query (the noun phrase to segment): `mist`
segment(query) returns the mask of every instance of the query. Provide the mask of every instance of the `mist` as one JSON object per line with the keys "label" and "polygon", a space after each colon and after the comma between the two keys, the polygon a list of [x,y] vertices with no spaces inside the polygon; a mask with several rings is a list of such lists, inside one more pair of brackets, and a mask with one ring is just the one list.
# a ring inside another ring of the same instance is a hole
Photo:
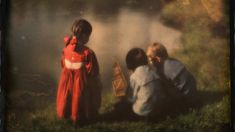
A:
{"label": "mist", "polygon": [[49,89],[53,91],[57,88],[57,84],[59,80],[61,67],[60,62],[61,53],[64,46],[63,37],[71,35],[70,29],[74,20],[80,18],[86,18],[94,28],[87,46],[91,48],[96,54],[100,67],[100,72],[105,91],[106,90],[111,90],[112,72],[112,67],[115,56],[119,59],[124,69],[125,69],[125,65],[124,61],[127,53],[132,47],[139,47],[145,50],[148,45],[153,42],[162,42],[167,48],[169,53],[171,53],[175,50],[180,47],[180,41],[181,33],[173,28],[170,28],[161,23],[156,12],[154,15],[142,10],[137,10],[124,7],[118,7],[116,12],[112,14],[104,14],[100,13],[91,6],[71,13],[67,8],[60,8],[49,11],[44,4],[39,4],[34,7],[25,5],[23,12],[19,12],[19,9],[13,6],[9,21],[8,42],[9,66],[10,66],[9,71],[15,84],[11,89],[23,90],[24,89],[32,90],[36,88],[45,91]]}

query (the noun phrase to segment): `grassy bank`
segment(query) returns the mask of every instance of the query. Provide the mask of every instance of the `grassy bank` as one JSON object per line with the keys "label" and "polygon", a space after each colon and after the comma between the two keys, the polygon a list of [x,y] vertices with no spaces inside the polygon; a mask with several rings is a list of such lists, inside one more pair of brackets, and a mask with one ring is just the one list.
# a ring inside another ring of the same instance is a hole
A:
{"label": "grassy bank", "polygon": [[[37,132],[47,132],[54,131],[73,132],[77,131],[84,132],[137,132],[145,132],[168,131],[184,131],[201,132],[208,131],[219,132],[229,130],[229,121],[230,117],[229,112],[230,112],[229,103],[229,96],[227,95],[217,101],[215,103],[204,105],[202,108],[198,109],[191,108],[187,113],[179,115],[175,117],[171,117],[169,116],[164,120],[160,122],[150,123],[143,121],[123,121],[117,122],[101,121],[97,123],[92,124],[79,129],[75,129],[72,125],[71,120],[58,120],[56,116],[55,109],[55,105],[56,104],[52,103],[43,109],[38,109],[33,111],[27,112],[22,112],[17,118],[13,113],[9,114],[8,119],[8,131],[15,132],[15,131],[30,132],[28,131]],[[113,100],[112,102],[106,101],[113,97],[109,95],[103,98],[105,100],[102,106],[102,112],[101,116],[110,111],[112,108]]]}

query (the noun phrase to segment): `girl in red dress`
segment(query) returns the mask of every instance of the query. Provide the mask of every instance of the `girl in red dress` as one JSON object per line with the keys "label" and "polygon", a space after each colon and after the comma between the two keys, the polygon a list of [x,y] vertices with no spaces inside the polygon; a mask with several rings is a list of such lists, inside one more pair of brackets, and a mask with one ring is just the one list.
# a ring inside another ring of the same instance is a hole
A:
{"label": "girl in red dress", "polygon": [[85,45],[88,41],[92,31],[92,27],[90,23],[84,19],[80,19],[75,21],[72,27],[72,31],[73,35],[70,37],[64,37],[65,46],[62,56],[61,60],[62,70],[58,88],[57,95],[57,114],[59,118],[71,118],[74,124],[79,126],[86,122],[96,118],[101,101],[101,87],[99,77],[99,69],[98,62],[96,58],[95,53],[89,48]]}

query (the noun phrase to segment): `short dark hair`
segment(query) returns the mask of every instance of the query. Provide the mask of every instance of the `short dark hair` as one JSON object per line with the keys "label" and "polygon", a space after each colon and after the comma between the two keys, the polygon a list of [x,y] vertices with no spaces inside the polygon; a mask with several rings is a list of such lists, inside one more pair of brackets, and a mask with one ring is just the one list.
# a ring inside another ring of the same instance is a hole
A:
{"label": "short dark hair", "polygon": [[92,31],[92,27],[91,25],[87,20],[83,19],[78,19],[80,20],[75,20],[73,24],[71,29],[74,36],[78,36],[82,34],[90,35]]}
{"label": "short dark hair", "polygon": [[127,68],[130,70],[134,70],[138,67],[142,65],[146,65],[148,64],[148,60],[146,55],[144,51],[145,50],[143,50],[140,48],[135,48],[131,49],[127,54],[126,59]]}

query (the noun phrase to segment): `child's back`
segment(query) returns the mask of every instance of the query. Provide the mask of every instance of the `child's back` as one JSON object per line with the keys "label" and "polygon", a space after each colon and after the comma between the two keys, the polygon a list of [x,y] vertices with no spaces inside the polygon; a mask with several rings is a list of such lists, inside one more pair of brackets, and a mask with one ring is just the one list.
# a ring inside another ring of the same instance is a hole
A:
{"label": "child's back", "polygon": [[133,110],[137,115],[142,116],[150,116],[154,110],[156,106],[157,102],[161,101],[161,98],[165,95],[163,94],[162,89],[161,82],[159,77],[155,71],[149,67],[147,57],[145,53],[142,49],[136,48],[132,48],[128,53],[126,58],[127,68],[133,72],[130,77],[130,81],[129,98],[133,105]]}
{"label": "child's back", "polygon": [[165,46],[159,43],[154,43],[150,45],[147,51],[147,54],[149,58],[151,64],[155,66],[153,67],[156,67],[156,70],[162,80],[163,83],[166,90],[169,94],[171,96],[175,96],[173,95],[180,96],[184,95],[189,96],[195,93],[196,89],[196,81],[194,77],[179,60],[174,59],[169,57],[166,49]]}
{"label": "child's back", "polygon": [[[82,19],[78,21],[75,21],[73,27],[72,26],[73,36],[71,37],[65,37],[65,47],[63,51],[62,58],[61,57],[62,70],[59,84],[57,94],[57,114],[59,118],[67,118],[71,117],[75,125],[80,125],[93,117],[95,118],[98,113],[98,110],[100,105],[101,97],[99,94],[101,94],[101,89],[99,83],[99,69],[98,62],[96,58],[95,54],[92,50],[85,46],[89,39],[92,29],[90,24],[86,20]],[[96,85],[90,85],[94,83]]]}
{"label": "child's back", "polygon": [[181,62],[175,59],[171,58],[167,58],[163,63],[162,67],[159,67],[157,70],[157,71],[161,77],[162,77],[165,83],[165,85],[169,85],[176,88],[177,89],[182,93],[185,95],[190,95],[194,93],[195,93],[196,89],[196,81],[194,77],[186,68]]}

